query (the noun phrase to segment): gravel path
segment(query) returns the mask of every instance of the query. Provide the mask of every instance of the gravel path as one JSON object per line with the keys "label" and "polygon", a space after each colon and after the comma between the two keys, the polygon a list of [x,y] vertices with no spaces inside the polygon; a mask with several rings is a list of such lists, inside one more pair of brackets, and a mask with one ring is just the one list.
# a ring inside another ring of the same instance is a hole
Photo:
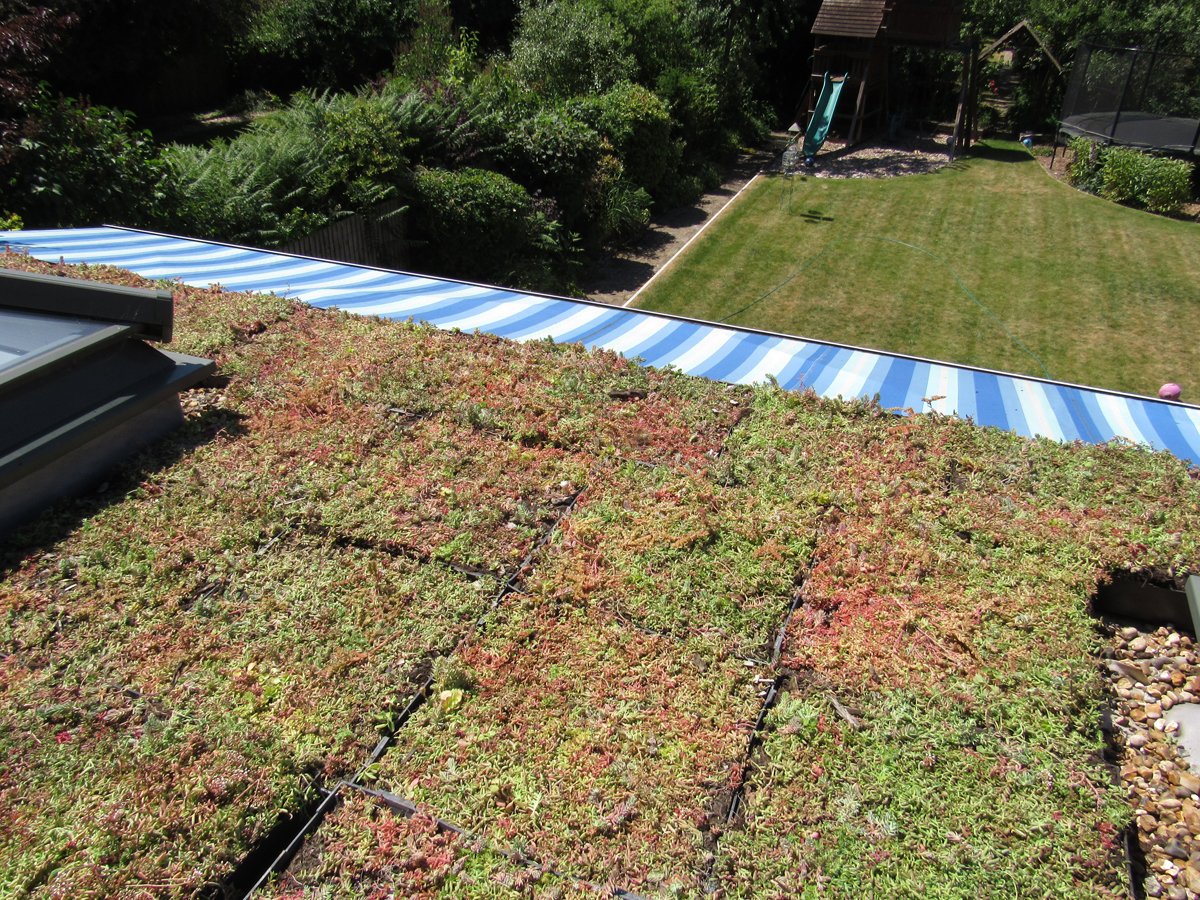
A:
{"label": "gravel path", "polygon": [[587,277],[581,280],[581,286],[589,299],[621,306],[712,217],[719,213],[758,172],[772,164],[782,150],[784,136],[777,136],[774,142],[779,145],[742,155],[730,169],[721,187],[705,194],[693,205],[677,208],[654,216],[645,235],[634,245],[606,256]]}

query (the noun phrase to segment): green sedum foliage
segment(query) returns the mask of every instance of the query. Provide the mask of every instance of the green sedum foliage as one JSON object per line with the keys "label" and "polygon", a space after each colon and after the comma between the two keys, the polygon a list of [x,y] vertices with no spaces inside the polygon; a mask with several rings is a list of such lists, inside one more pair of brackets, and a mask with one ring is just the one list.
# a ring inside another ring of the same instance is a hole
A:
{"label": "green sedum foliage", "polygon": [[[184,428],[115,472],[104,492],[62,503],[10,540],[0,571],[0,894],[183,899],[217,884],[277,818],[358,771],[429,676],[435,691],[360,780],[423,804],[408,823],[339,786],[343,800],[268,897],[513,897],[572,888],[543,867],[649,897],[900,897],[943,900],[1052,896],[1080,900],[1117,895],[1125,877],[1118,836],[1129,815],[1104,766],[1097,723],[1106,698],[1094,655],[1103,645],[1087,609],[1088,595],[1116,569],[1193,570],[1200,555],[1200,488],[1182,460],[1123,442],[1086,446],[1027,439],[936,414],[901,419],[873,403],[829,401],[772,386],[749,389],[637,366],[615,354],[537,341],[525,344],[303,307],[285,299],[179,287],[177,331],[183,349],[212,355],[233,378],[227,388],[190,395]],[[4,265],[144,286],[144,279],[109,268],[54,265],[9,252]],[[749,738],[770,685],[779,689],[751,753]],[[479,187],[481,203],[520,199],[511,186]],[[435,830],[434,815],[476,831],[461,839]],[[518,589],[494,602],[508,578]]]}

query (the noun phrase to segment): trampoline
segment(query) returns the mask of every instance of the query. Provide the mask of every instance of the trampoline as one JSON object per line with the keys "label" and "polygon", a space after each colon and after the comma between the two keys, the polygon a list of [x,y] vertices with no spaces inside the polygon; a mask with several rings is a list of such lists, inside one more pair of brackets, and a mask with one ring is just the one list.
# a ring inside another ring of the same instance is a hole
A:
{"label": "trampoline", "polygon": [[1143,149],[1157,150],[1175,154],[1195,154],[1200,133],[1200,120],[1177,116],[1165,116],[1142,112],[1113,110],[1076,115],[1060,120],[1060,131],[1071,137],[1083,137]]}
{"label": "trampoline", "polygon": [[1059,136],[1078,137],[1186,157],[1195,157],[1200,139],[1200,70],[1194,57],[1156,47],[1149,49],[1113,47],[1085,40],[1079,45],[1059,124]]}

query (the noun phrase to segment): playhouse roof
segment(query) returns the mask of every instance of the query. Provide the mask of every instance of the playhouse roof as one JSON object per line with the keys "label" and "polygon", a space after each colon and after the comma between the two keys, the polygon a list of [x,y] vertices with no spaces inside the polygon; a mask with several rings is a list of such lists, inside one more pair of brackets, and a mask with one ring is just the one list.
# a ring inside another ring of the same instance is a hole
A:
{"label": "playhouse roof", "polygon": [[835,36],[873,38],[877,35],[882,25],[887,5],[886,0],[824,0],[812,27],[812,34]]}
{"label": "playhouse roof", "polygon": [[852,0],[824,0],[812,27],[812,34],[822,36],[868,39],[885,38],[890,45],[928,48],[945,47],[954,42],[959,32],[962,8],[961,0]]}

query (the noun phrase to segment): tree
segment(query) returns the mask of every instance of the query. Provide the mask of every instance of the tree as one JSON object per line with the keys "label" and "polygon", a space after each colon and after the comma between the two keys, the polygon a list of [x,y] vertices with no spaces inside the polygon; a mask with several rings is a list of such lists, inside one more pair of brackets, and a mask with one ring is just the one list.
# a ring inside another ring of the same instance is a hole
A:
{"label": "tree", "polygon": [[512,50],[512,67],[517,76],[556,97],[566,97],[603,92],[636,76],[636,62],[631,52],[631,41],[625,29],[595,5],[577,0],[553,0],[545,3],[530,3],[523,8]]}
{"label": "tree", "polygon": [[44,7],[33,7],[21,0],[3,0],[0,4],[0,142],[11,136],[21,105],[35,92],[38,77],[50,63],[54,49],[64,34],[77,20],[74,15],[58,13]]}
{"label": "tree", "polygon": [[[406,0],[265,0],[262,10],[253,21],[247,47],[257,62],[258,76],[270,78],[283,65],[291,76],[307,87],[349,87],[377,74],[391,64],[396,47],[411,27],[411,4]],[[280,85],[274,86],[295,88],[298,84]]]}

